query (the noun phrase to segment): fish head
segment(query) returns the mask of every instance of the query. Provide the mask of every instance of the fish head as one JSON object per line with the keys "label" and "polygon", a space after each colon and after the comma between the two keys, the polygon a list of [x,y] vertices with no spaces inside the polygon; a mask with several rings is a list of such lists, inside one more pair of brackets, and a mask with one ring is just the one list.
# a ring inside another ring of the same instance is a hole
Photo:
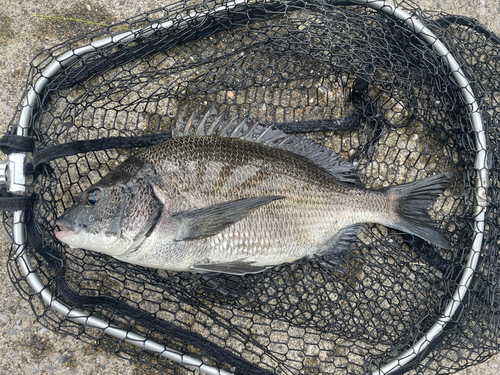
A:
{"label": "fish head", "polygon": [[73,248],[85,249],[115,256],[125,255],[138,247],[149,235],[154,228],[162,212],[162,204],[156,197],[150,181],[143,176],[130,176],[126,174],[114,173],[91,187],[83,191],[71,207],[56,221],[57,225],[67,228],[68,230],[56,232],[56,238]]}

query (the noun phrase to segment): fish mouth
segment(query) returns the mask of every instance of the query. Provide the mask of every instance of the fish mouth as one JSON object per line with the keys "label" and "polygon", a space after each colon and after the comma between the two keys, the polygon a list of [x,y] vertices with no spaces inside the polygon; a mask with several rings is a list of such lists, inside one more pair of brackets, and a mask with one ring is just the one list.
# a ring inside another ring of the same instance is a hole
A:
{"label": "fish mouth", "polygon": [[57,238],[61,240],[62,238],[74,235],[78,235],[81,231],[82,230],[86,228],[86,225],[73,222],[66,219],[60,218],[56,220],[56,225],[69,229],[70,230],[64,231],[66,230],[59,231],[55,233],[56,238]]}

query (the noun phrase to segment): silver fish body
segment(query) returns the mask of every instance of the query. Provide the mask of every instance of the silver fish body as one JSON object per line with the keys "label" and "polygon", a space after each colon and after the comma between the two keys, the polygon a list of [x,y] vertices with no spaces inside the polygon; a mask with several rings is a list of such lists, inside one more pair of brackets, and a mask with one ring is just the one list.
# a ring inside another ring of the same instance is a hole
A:
{"label": "silver fish body", "polygon": [[260,272],[271,266],[307,257],[337,252],[343,239],[356,233],[361,223],[378,223],[414,234],[442,247],[449,248],[449,243],[426,212],[427,207],[442,193],[451,176],[443,174],[408,184],[375,191],[362,187],[351,166],[331,151],[309,140],[286,135],[274,128],[268,128],[257,122],[219,117],[211,110],[203,117],[195,113],[187,123],[179,120],[173,139],[141,150],[83,193],[74,204],[56,223],[71,230],[56,233],[57,238],[71,246],[105,253],[125,262],[154,268],[180,271],[217,272],[240,274]]}

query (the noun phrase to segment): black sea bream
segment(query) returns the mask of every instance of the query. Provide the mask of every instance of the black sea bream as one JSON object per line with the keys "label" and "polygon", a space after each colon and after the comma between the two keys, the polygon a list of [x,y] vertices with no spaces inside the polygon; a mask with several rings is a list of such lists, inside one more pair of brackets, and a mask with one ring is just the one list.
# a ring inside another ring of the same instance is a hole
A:
{"label": "black sea bream", "polygon": [[377,190],[370,190],[363,187],[352,167],[332,151],[310,140],[285,134],[276,128],[267,126],[260,122],[218,116],[212,108],[204,117],[196,111],[187,122],[179,120],[170,140],[143,149],[128,159],[97,183],[83,192],[74,205],[57,220],[57,224],[70,230],[57,232],[55,237],[70,246],[104,253],[129,263],[166,270],[237,274],[258,273],[271,266],[294,261],[301,258],[338,252],[340,244],[357,233],[362,222],[377,223],[410,233],[442,248],[451,248],[448,241],[425,210],[442,194],[451,174],[441,174],[411,183]]}

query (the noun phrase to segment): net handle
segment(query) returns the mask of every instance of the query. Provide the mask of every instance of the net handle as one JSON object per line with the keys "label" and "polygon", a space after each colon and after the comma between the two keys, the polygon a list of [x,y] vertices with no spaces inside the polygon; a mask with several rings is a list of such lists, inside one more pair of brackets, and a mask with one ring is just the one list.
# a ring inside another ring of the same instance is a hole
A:
{"label": "net handle", "polygon": [[[475,183],[477,204],[475,210],[474,240],[459,284],[441,316],[433,326],[410,348],[393,360],[372,373],[372,375],[390,374],[408,364],[427,348],[433,340],[441,334],[456,312],[465,296],[477,265],[483,240],[489,173],[487,165],[486,135],[482,116],[471,86],[454,57],[439,39],[415,17],[383,0],[350,0],[354,3],[372,8],[385,13],[402,21],[417,35],[430,45],[436,53],[450,69],[451,75],[460,89],[465,103],[469,111],[472,127],[475,132],[476,157],[475,161],[476,177]],[[125,340],[139,347],[156,352],[167,358],[184,365],[194,367],[208,374],[220,374],[229,375],[229,372],[206,365],[199,360],[174,350],[147,338],[111,325],[106,321],[77,309],[73,309],[54,297],[49,287],[45,286],[31,264],[26,249],[26,224],[24,211],[14,211],[13,216],[13,244],[17,247],[15,255],[18,265],[35,292],[40,294],[44,302],[54,310],[81,324],[102,329],[106,333],[116,338]],[[174,25],[174,21],[170,20],[161,24],[156,23],[144,28],[122,33],[90,43],[89,45],[68,51],[56,59],[43,71],[42,76],[29,91],[23,103],[16,135],[27,137],[34,108],[40,94],[54,75],[62,68],[83,55],[111,45],[126,44],[139,39],[148,37],[157,31],[167,30]],[[222,6],[203,12],[195,17],[189,16],[177,21],[178,26],[187,25],[190,20],[199,20],[219,12],[226,13],[227,9],[253,2],[244,0],[234,0]]]}
{"label": "net handle", "polygon": [[429,330],[411,347],[402,353],[398,357],[374,371],[371,375],[380,375],[393,373],[408,364],[427,349],[434,339],[440,335],[457,311],[464,299],[478,263],[482,245],[485,225],[485,216],[487,204],[487,192],[489,177],[489,173],[487,161],[487,145],[486,134],[482,115],[470,84],[460,66],[451,53],[432,31],[423,25],[419,19],[398,8],[384,0],[352,0],[355,4],[363,5],[385,13],[400,20],[429,45],[450,70],[450,74],[461,91],[462,96],[468,110],[470,119],[475,136],[476,157],[474,167],[476,171],[475,185],[477,204],[475,208],[474,223],[474,230],[475,234],[473,243],[468,255],[467,263],[464,267],[462,276],[458,285],[442,314]]}

